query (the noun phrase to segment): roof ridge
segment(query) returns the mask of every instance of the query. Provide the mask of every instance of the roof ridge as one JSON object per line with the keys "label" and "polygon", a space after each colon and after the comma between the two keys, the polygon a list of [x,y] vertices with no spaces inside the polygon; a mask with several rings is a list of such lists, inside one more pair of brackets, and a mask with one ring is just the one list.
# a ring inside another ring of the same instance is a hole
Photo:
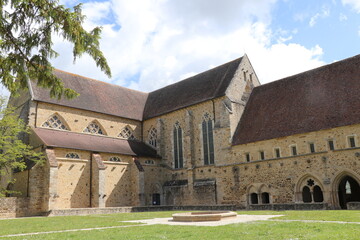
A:
{"label": "roof ridge", "polygon": [[205,74],[218,68],[220,68],[224,66],[225,65],[241,60],[244,57],[241,57],[234,59],[225,63],[214,67],[205,71],[200,72],[192,76],[181,80],[165,86],[161,88],[154,90],[148,93],[152,93],[169,87],[191,79],[199,75]]}

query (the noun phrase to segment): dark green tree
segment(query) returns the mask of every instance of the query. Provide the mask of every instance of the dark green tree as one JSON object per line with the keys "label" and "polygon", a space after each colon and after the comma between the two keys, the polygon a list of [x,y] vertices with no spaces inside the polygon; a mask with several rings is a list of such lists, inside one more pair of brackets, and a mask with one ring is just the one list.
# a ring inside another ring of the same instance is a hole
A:
{"label": "dark green tree", "polygon": [[[26,162],[31,161],[36,163],[44,161],[44,157],[43,153],[34,150],[32,146],[26,144],[21,140],[19,139],[19,135],[29,133],[29,128],[14,112],[14,108],[10,107],[6,107],[6,103],[5,99],[0,94],[0,179],[5,176],[11,176],[14,170],[21,171],[25,169],[27,165]],[[4,196],[6,192],[7,194],[6,186],[0,186],[0,197]],[[15,179],[9,179],[10,182]]]}
{"label": "dark green tree", "polygon": [[12,93],[16,93],[20,89],[26,89],[29,79],[36,81],[39,86],[50,89],[50,96],[60,98],[64,96],[71,99],[78,95],[76,92],[68,88],[65,88],[61,80],[53,74],[53,67],[50,62],[51,59],[57,57],[58,53],[53,50],[52,35],[56,34],[73,44],[73,51],[74,61],[83,54],[86,53],[92,57],[96,64],[107,76],[111,77],[111,71],[103,54],[99,48],[99,43],[101,28],[97,27],[88,32],[83,27],[84,16],[81,12],[81,4],[78,5],[71,9],[59,4],[58,0],[0,0],[0,76],[2,84]]}

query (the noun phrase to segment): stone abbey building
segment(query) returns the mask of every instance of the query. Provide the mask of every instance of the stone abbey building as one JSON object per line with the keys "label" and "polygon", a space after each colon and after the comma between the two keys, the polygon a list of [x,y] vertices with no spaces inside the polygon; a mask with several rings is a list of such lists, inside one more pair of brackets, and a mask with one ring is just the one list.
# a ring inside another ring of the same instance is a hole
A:
{"label": "stone abbey building", "polygon": [[22,197],[28,197],[31,214],[35,214],[56,209],[164,205],[235,205],[246,208],[280,204],[308,204],[321,203],[332,209],[348,208],[346,203],[360,201],[360,55],[270,83],[261,85],[246,55],[240,58],[184,80],[149,93],[137,91],[57,70],[55,74],[62,79],[66,86],[81,94],[75,100],[51,99],[47,90],[32,85],[27,92],[16,98],[11,98],[10,103],[16,106],[19,114],[33,130],[27,140],[36,148],[45,153],[47,160],[43,165],[29,166],[26,171],[13,174],[17,181],[11,188],[20,192]]}

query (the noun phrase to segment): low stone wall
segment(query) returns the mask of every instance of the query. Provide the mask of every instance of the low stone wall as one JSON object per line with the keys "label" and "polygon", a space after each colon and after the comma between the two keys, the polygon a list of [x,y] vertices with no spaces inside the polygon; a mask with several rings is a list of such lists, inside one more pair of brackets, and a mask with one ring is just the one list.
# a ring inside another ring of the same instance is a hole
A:
{"label": "low stone wall", "polygon": [[347,209],[350,210],[360,210],[360,202],[348,202],[347,205]]}
{"label": "low stone wall", "polygon": [[206,210],[236,210],[236,205],[220,205],[218,206],[155,206],[133,207],[118,207],[96,208],[89,208],[63,209],[51,210],[48,214],[48,216],[59,216],[80,215],[104,214],[122,213],[137,212],[145,212],[168,211],[188,211],[195,210],[199,211]]}
{"label": "low stone wall", "polygon": [[329,207],[327,203],[298,203],[294,204],[258,204],[250,205],[248,206],[248,210],[272,210],[276,211],[293,210],[325,210],[329,209]]}
{"label": "low stone wall", "polygon": [[5,197],[1,198],[0,199],[0,218],[11,218],[29,216],[28,205],[29,207],[29,198],[6,197]]}

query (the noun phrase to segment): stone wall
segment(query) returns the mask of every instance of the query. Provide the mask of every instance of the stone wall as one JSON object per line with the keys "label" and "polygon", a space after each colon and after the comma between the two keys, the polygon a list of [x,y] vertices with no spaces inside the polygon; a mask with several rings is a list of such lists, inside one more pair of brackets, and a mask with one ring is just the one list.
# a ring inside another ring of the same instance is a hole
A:
{"label": "stone wall", "polygon": [[10,197],[6,198],[4,197],[5,198],[0,198],[0,218],[8,218],[21,217],[28,216],[29,214],[29,209],[28,211],[29,203],[29,198],[24,198]]}

